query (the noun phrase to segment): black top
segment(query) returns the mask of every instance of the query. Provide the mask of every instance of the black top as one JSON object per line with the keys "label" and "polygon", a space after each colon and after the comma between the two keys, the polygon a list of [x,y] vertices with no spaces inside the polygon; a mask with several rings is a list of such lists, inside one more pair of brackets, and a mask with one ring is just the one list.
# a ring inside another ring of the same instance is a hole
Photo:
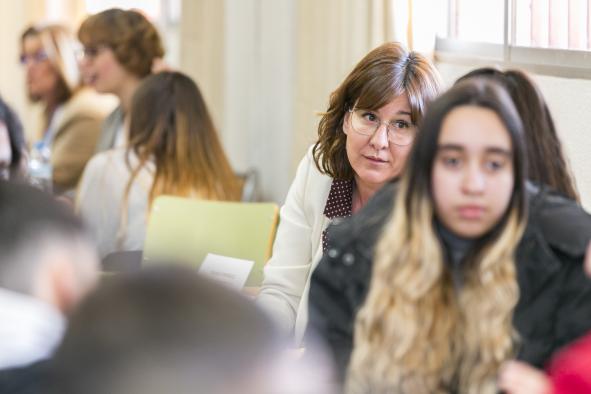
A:
{"label": "black top", "polygon": [[[514,313],[514,325],[521,337],[517,358],[541,368],[556,350],[591,329],[591,282],[583,271],[583,260],[587,244],[591,237],[591,216],[572,200],[528,184],[528,195],[529,213],[527,226],[516,252],[517,279],[520,291],[520,297]],[[348,219],[331,226],[329,230],[329,248],[312,275],[309,300],[310,304],[310,314],[308,331],[324,340],[333,354],[339,376],[343,379],[352,349],[354,321],[357,311],[363,304],[370,282],[374,246],[380,234],[381,229],[390,215],[397,186],[392,182],[378,192],[360,212]]]}

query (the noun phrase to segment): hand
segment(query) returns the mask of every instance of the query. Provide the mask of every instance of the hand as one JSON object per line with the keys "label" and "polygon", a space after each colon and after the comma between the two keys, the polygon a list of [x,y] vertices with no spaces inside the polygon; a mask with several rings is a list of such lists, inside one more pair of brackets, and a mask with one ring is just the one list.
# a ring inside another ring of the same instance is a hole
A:
{"label": "hand", "polygon": [[516,361],[510,361],[505,364],[501,370],[499,377],[499,388],[503,390],[508,394],[551,394],[553,390],[550,381],[543,371],[538,370],[525,363]]}

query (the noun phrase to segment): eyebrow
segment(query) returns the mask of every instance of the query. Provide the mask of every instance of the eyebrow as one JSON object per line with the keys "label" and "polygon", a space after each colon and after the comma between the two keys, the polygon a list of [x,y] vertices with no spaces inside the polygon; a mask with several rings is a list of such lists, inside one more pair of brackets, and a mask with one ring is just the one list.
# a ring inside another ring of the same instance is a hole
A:
{"label": "eyebrow", "polygon": [[[464,146],[457,144],[440,144],[437,148],[437,152],[444,151],[464,151]],[[512,155],[511,151],[503,148],[495,147],[488,147],[485,149],[485,153],[490,154],[490,153],[503,155],[509,157],[513,156]]]}
{"label": "eyebrow", "polygon": [[[411,112],[401,110],[396,112],[396,115],[406,115],[410,117],[412,116]],[[359,110],[368,111],[376,113],[379,111],[376,109],[370,109],[356,108]]]}

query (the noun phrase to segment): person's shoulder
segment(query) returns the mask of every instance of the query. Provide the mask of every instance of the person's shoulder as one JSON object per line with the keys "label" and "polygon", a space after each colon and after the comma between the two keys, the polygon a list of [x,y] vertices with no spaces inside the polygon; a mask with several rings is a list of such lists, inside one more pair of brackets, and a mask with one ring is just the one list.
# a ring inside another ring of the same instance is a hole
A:
{"label": "person's shoulder", "polygon": [[116,101],[114,98],[107,95],[102,95],[89,88],[83,87],[74,93],[74,94],[64,105],[64,113],[67,118],[93,118],[101,121],[115,109],[116,105]]}
{"label": "person's shoulder", "polygon": [[313,146],[311,146],[301,160],[299,164],[294,181],[302,185],[306,185],[306,189],[310,191],[314,196],[317,192],[322,194],[329,191],[333,178],[321,172],[317,165],[313,155]]}
{"label": "person's shoulder", "polygon": [[577,202],[551,190],[529,185],[528,192],[530,205],[529,216],[529,224],[539,230],[547,243],[553,248],[567,255],[575,257],[583,256],[586,251],[587,245],[591,239],[591,215]]}
{"label": "person's shoulder", "polygon": [[127,157],[128,153],[126,148],[118,148],[96,153],[89,161],[86,167],[88,171],[99,171],[101,172],[107,169],[119,168],[127,163]]}

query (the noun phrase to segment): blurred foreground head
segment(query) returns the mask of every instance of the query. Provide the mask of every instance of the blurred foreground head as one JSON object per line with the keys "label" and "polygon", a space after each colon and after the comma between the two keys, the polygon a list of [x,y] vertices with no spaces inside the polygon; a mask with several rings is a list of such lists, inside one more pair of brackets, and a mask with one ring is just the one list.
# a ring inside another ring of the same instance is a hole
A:
{"label": "blurred foreground head", "polygon": [[[286,357],[274,326],[250,299],[199,276],[192,270],[175,267],[145,269],[133,275],[110,278],[95,292],[88,297],[73,316],[64,340],[55,357],[54,372],[59,393],[132,393],[257,393],[290,392],[292,383],[287,375],[296,376],[298,369]],[[306,392],[322,392],[307,390],[311,385],[304,380]]]}
{"label": "blurred foreground head", "polygon": [[54,198],[28,185],[0,181],[0,263],[0,287],[15,292],[32,296],[48,303],[66,315],[95,283],[98,271],[98,261],[92,244],[86,234],[82,224],[69,207],[54,200]]}

